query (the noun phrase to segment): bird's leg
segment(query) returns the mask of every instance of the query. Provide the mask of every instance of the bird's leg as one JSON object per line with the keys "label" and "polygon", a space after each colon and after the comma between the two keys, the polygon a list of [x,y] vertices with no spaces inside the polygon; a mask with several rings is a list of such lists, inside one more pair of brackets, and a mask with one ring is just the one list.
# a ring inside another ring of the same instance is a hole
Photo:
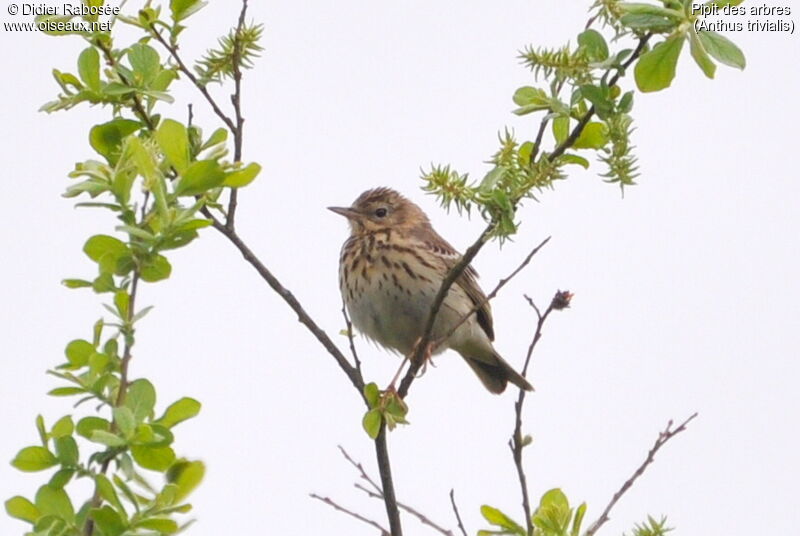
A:
{"label": "bird's leg", "polygon": [[409,356],[405,356],[402,361],[400,366],[391,381],[389,385],[385,391],[396,391],[395,385],[402,371],[406,364],[409,360]]}
{"label": "bird's leg", "polygon": [[395,374],[386,391],[390,391],[395,390],[395,385],[400,376],[401,373],[408,362],[412,363],[412,368],[421,369],[418,375],[418,377],[423,375],[427,368],[428,363],[434,366],[432,359],[432,355],[435,344],[434,342],[428,342],[421,356],[418,364],[416,357],[421,340],[420,336],[416,341],[410,353],[405,356],[400,366]]}
{"label": "bird's leg", "polygon": [[420,370],[418,377],[423,375],[426,372],[428,363],[435,366],[432,360],[432,354],[435,346],[435,342],[429,340],[421,354],[419,360],[415,359],[419,351],[419,346],[422,342],[421,337],[416,340],[409,358],[412,362],[412,367]]}

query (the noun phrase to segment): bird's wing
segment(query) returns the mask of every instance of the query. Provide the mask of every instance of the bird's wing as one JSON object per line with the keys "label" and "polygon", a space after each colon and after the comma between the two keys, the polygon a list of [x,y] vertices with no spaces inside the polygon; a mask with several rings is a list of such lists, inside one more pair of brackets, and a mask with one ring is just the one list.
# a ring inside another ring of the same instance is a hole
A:
{"label": "bird's wing", "polygon": [[[474,307],[483,302],[487,298],[477,282],[478,274],[470,264],[456,280],[455,284],[462,288],[471,301]],[[437,233],[433,231],[435,239],[425,243],[437,256],[441,258],[449,271],[461,259],[462,255]],[[487,335],[490,341],[494,340],[493,322],[490,305],[487,300],[476,312],[478,323]]]}

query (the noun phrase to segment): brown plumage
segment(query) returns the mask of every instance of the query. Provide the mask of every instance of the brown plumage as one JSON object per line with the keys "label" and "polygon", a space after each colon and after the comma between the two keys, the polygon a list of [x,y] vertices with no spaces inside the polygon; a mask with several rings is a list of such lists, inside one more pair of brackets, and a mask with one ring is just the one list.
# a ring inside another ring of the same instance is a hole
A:
{"label": "brown plumage", "polygon": [[[366,336],[383,346],[409,356],[421,335],[433,300],[446,274],[460,258],[460,254],[433,229],[427,215],[415,204],[390,188],[378,188],[362,193],[350,207],[329,207],[334,212],[347,217],[352,232],[342,248],[340,263],[340,289],[354,326]],[[531,385],[497,354],[492,345],[494,334],[490,305],[486,302],[435,350],[436,354],[449,347],[461,354],[488,390],[494,393],[503,393],[509,381],[521,388],[531,390]],[[478,284],[476,272],[469,266],[451,287],[436,318],[432,340],[440,340],[466,315],[486,298]]]}

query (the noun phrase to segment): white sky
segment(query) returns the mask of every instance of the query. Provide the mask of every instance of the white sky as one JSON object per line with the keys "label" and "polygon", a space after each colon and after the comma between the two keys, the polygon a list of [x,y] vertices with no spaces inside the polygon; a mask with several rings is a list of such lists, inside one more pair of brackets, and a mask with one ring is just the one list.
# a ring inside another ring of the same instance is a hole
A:
{"label": "white sky", "polygon": [[[559,485],[574,503],[588,501],[590,522],[639,463],[666,420],[701,413],[688,431],[667,445],[648,472],[620,502],[603,534],[620,534],[649,515],[667,514],[680,535],[792,533],[800,522],[796,501],[800,315],[797,142],[800,45],[796,34],[729,33],[748,55],[744,73],[721,66],[714,82],[705,79],[684,51],[672,89],[634,99],[641,176],[622,200],[616,187],[602,183],[596,163],[524,207],[522,231],[511,244],[487,247],[476,263],[485,289],[507,274],[544,236],[554,239],[494,303],[498,350],[516,366],[521,365],[535,318],[521,296],[526,292],[544,306],[557,288],[575,291],[573,309],[552,316],[534,359],[531,378],[538,391],[528,399],[524,428],[535,440],[525,453],[532,497]],[[336,273],[338,250],[347,233],[345,223],[323,207],[350,203],[365,188],[386,184],[406,193],[427,211],[442,235],[463,250],[483,225],[447,214],[419,190],[419,168],[438,161],[480,178],[504,125],[530,138],[538,122],[510,115],[512,93],[533,79],[514,56],[526,44],[558,46],[580,31],[589,2],[458,1],[340,2],[252,2],[251,17],[266,24],[264,56],[245,79],[246,157],[265,166],[260,179],[242,192],[238,223],[241,235],[344,349]],[[384,523],[382,505],[351,487],[357,476],[337,452],[341,443],[377,477],[371,444],[361,430],[362,403],[337,366],[234,249],[212,230],[189,248],[172,253],[173,278],[141,289],[139,304],[157,306],[139,328],[132,376],[152,379],[159,392],[159,409],[184,394],[204,402],[200,417],[176,429],[178,453],[207,462],[207,478],[192,498],[197,535],[253,533],[374,535],[375,531],[307,497],[315,491]],[[80,248],[90,234],[111,232],[116,222],[104,212],[72,209],[72,201],[60,198],[74,161],[94,157],[86,141],[89,126],[107,119],[107,110],[83,108],[50,116],[35,111],[58,92],[49,70],[73,70],[81,40],[2,32],[4,201],[1,235],[0,323],[4,369],[0,377],[0,498],[34,494],[46,474],[20,474],[7,463],[21,447],[37,443],[34,416],[42,412],[50,423],[71,410],[68,401],[43,395],[58,383],[43,371],[61,362],[66,342],[86,336],[103,312],[96,294],[62,288],[61,278],[91,276],[95,270]],[[442,524],[455,527],[447,495],[453,487],[470,534],[483,527],[478,506],[491,503],[521,521],[518,486],[506,443],[513,427],[513,394],[491,397],[457,355],[445,353],[409,396],[411,425],[390,434],[397,495]],[[183,55],[196,57],[235,21],[237,1],[216,2],[191,19]],[[395,356],[359,342],[368,378],[387,383],[398,363]],[[210,130],[218,125],[195,92],[184,86],[165,115],[185,119],[184,102],[194,102],[196,120]],[[25,525],[0,515],[0,534],[20,534]],[[406,534],[431,533],[409,518]],[[3,1],[1,21],[12,20]]]}

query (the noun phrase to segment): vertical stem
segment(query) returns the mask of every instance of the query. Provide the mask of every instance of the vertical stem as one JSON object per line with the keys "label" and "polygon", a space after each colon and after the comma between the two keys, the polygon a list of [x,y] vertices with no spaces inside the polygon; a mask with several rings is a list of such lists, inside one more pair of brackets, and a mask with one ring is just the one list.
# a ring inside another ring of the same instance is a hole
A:
{"label": "vertical stem", "polygon": [[375,441],[376,453],[381,481],[383,496],[390,528],[391,536],[402,536],[402,530],[398,508],[391,471],[387,440],[386,426],[383,424]]}
{"label": "vertical stem", "polygon": [[[114,407],[119,407],[124,404],[128,385],[128,370],[130,361],[132,357],[132,347],[134,343],[133,334],[133,321],[138,284],[140,278],[138,269],[136,269],[132,277],[130,296],[124,336],[125,342],[122,359],[120,365],[120,382],[116,399],[114,403]],[[95,491],[91,500],[91,508],[98,508],[101,504],[101,500],[99,488],[95,485]],[[94,521],[88,518],[84,530],[84,536],[93,536],[95,527]],[[105,459],[102,464],[100,470],[100,474],[105,474],[107,471],[114,456]],[[112,420],[112,431],[116,428],[115,424]]]}

